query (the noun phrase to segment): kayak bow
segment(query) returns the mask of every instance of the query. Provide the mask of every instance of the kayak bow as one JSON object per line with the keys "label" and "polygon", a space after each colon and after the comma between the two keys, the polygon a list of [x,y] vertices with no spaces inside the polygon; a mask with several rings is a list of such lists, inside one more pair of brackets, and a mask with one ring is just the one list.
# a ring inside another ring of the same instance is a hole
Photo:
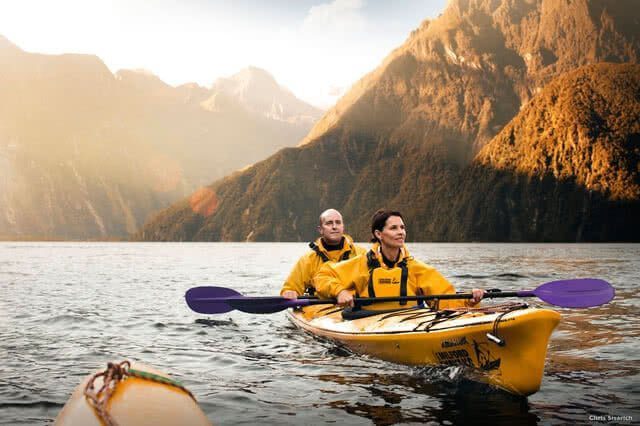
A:
{"label": "kayak bow", "polygon": [[384,313],[353,320],[343,320],[341,310],[334,307],[312,306],[287,312],[289,319],[298,327],[314,335],[336,341],[357,353],[370,355],[387,361],[416,366],[439,365],[459,365],[473,368],[482,372],[478,379],[514,394],[526,396],[539,390],[544,371],[544,365],[549,337],[561,318],[557,312],[546,309],[527,308],[525,304],[510,304],[514,309],[488,311],[445,311],[433,312],[426,308],[408,309],[390,313]]}

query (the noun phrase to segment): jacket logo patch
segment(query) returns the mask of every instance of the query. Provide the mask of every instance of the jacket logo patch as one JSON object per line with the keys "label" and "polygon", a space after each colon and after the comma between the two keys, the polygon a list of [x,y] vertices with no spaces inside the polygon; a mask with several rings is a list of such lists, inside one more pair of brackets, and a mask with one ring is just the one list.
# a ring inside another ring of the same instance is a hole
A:
{"label": "jacket logo patch", "polygon": [[381,284],[400,284],[400,282],[398,279],[394,278],[379,278],[378,283]]}

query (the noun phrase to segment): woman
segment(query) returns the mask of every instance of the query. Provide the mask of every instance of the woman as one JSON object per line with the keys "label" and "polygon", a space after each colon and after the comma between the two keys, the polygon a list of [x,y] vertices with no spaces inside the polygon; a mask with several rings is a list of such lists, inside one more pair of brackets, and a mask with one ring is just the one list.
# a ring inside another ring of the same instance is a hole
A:
{"label": "woman", "polygon": [[[354,290],[356,297],[390,297],[455,293],[455,288],[434,268],[411,257],[405,245],[406,231],[401,212],[386,210],[379,210],[373,215],[371,229],[373,246],[367,253],[339,263],[326,263],[314,277],[315,288],[321,297],[337,297],[338,305],[354,307]],[[440,309],[475,305],[483,298],[484,290],[473,288],[473,300],[442,300],[437,303],[430,301],[430,306]],[[379,310],[411,306],[417,303],[404,301],[376,303],[361,308]]]}

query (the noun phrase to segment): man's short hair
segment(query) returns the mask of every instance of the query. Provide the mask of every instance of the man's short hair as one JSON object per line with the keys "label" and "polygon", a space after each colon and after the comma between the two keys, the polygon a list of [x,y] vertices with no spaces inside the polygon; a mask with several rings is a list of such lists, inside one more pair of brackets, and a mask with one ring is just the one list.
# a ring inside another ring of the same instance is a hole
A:
{"label": "man's short hair", "polygon": [[319,216],[319,225],[321,226],[323,223],[323,216],[329,212],[334,211],[337,213],[342,217],[341,213],[337,210],[332,208],[329,208],[322,212]]}

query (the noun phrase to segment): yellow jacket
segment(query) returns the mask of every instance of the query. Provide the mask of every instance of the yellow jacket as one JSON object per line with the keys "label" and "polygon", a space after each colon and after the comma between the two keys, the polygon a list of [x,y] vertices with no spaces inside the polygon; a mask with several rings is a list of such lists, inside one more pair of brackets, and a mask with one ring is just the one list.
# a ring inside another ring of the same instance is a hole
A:
{"label": "yellow jacket", "polygon": [[[455,293],[455,288],[434,268],[411,257],[406,247],[402,246],[400,258],[393,268],[388,268],[383,261],[379,244],[375,243],[371,250],[372,254],[378,261],[380,270],[372,276],[373,285],[380,290],[392,284],[394,296],[400,296],[398,283],[401,272],[400,264],[406,259],[407,278],[406,283],[406,292],[408,296],[417,295],[450,294]],[[343,290],[355,290],[356,295],[362,297],[369,297],[370,274],[368,254],[363,254],[349,260],[335,264],[327,263],[319,270],[314,279],[317,294],[321,297],[326,298],[336,297]],[[451,308],[465,306],[475,306],[470,300],[439,300],[438,309]],[[386,302],[370,305],[368,309],[385,309],[401,307],[400,302]],[[380,297],[393,295],[388,291],[375,290],[376,296]],[[415,305],[417,302],[407,302],[403,307]],[[436,304],[430,301],[429,305],[433,307]]]}
{"label": "yellow jacket", "polygon": [[[342,250],[327,251],[323,243],[321,238],[310,244],[311,250],[299,259],[291,271],[280,292],[281,296],[286,290],[294,290],[301,296],[307,288],[314,288],[314,277],[323,264],[338,262],[345,258],[351,258],[366,253],[366,249],[354,244],[352,238],[344,233],[344,242]],[[314,244],[318,251],[313,250]],[[322,256],[326,256],[324,260]]]}

